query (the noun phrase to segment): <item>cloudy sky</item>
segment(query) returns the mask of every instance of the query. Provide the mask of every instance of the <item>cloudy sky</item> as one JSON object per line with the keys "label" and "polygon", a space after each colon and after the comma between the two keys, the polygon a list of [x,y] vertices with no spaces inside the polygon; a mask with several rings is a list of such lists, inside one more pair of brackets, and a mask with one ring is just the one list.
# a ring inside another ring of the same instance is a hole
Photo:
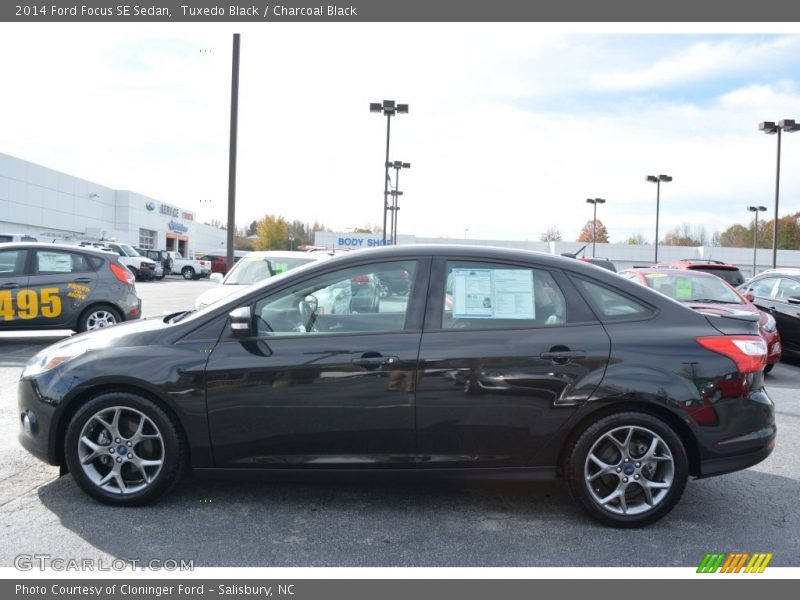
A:
{"label": "cloudy sky", "polygon": [[[639,231],[652,241],[655,215],[655,185],[644,182],[647,174],[669,173],[675,180],[662,187],[661,233],[683,222],[705,225],[709,232],[748,220],[747,204],[772,205],[776,139],[757,132],[759,121],[800,117],[800,36],[789,33],[606,33],[586,27],[579,33],[536,24],[274,24],[242,25],[242,49],[237,223],[244,224],[269,212],[304,221],[319,220],[336,231],[381,222],[386,118],[368,112],[368,103],[390,98],[410,105],[410,113],[392,120],[391,159],[413,163],[401,176],[400,234],[462,237],[468,228],[470,238],[534,240],[550,226],[557,226],[566,240],[574,239],[592,212],[585,198],[606,198],[598,214],[615,242]],[[0,151],[119,189],[129,189],[197,211],[201,219],[226,218],[227,167],[231,42],[231,25],[0,25],[0,82]],[[800,210],[800,136],[783,137],[782,213]]]}

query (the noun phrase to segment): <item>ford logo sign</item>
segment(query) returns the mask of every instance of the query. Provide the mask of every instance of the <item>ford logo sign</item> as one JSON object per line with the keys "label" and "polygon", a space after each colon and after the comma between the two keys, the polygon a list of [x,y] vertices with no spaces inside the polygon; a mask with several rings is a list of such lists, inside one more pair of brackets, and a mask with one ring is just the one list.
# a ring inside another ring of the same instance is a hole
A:
{"label": "ford logo sign", "polygon": [[155,203],[151,201],[146,203],[145,206],[148,211],[154,211],[156,207]]}

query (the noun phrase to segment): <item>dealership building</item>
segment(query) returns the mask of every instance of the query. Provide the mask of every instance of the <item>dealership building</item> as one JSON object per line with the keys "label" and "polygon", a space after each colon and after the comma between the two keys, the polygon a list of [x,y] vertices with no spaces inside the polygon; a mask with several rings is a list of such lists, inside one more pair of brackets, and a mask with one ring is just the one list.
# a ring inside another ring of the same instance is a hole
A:
{"label": "dealership building", "polygon": [[197,222],[195,212],[168,201],[154,199],[129,190],[117,190],[8,155],[0,153],[0,233],[27,234],[43,241],[113,240],[141,248],[175,250],[188,257],[196,252],[209,253],[225,253],[227,231]]}

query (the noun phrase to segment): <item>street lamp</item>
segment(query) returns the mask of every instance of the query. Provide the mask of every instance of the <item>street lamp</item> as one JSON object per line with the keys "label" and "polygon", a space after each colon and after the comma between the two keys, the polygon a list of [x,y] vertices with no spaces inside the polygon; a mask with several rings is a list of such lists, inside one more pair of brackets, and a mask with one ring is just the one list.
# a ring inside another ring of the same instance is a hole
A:
{"label": "street lamp", "polygon": [[389,191],[389,195],[393,198],[391,204],[388,208],[389,211],[392,211],[392,219],[390,229],[390,239],[389,241],[391,245],[395,245],[396,241],[395,236],[396,236],[396,232],[395,228],[396,224],[396,218],[395,213],[399,210],[398,201],[398,197],[403,195],[403,192],[395,189]]}
{"label": "street lamp", "polygon": [[658,263],[658,235],[659,223],[660,201],[660,182],[670,182],[674,179],[668,175],[661,174],[657,176],[650,175],[646,176],[646,181],[656,183],[657,185],[657,197],[656,218],[655,241],[655,247],[654,262]]}
{"label": "street lamp", "polygon": [[755,213],[754,233],[753,254],[753,278],[756,274],[756,256],[757,246],[758,224],[758,213],[768,210],[765,206],[748,206],[747,210]]}
{"label": "street lamp", "polygon": [[383,113],[387,118],[386,154],[385,163],[385,186],[383,204],[383,245],[386,245],[386,228],[387,222],[389,169],[390,125],[392,116],[401,113],[408,113],[408,104],[396,104],[394,100],[383,100],[383,103],[370,103],[370,112]]}
{"label": "street lamp", "polygon": [[467,234],[469,230],[469,228],[464,228],[464,238],[466,241],[467,237]]}
{"label": "street lamp", "polygon": [[592,255],[593,259],[595,257],[596,239],[596,225],[597,221],[596,214],[598,204],[604,204],[606,201],[600,198],[593,199],[587,199],[586,202],[593,205],[593,235],[592,242],[593,246]]}
{"label": "street lamp", "polygon": [[761,122],[759,125],[759,130],[767,134],[777,134],[777,160],[775,190],[775,200],[773,230],[773,246],[772,269],[776,268],[777,264],[777,247],[779,199],[780,172],[781,152],[781,132],[784,131],[790,133],[800,130],[800,126],[793,119],[784,119],[777,123],[773,122]]}
{"label": "street lamp", "polygon": [[397,196],[402,195],[402,192],[399,192],[399,175],[400,169],[407,169],[411,167],[410,163],[399,161],[394,161],[393,163],[389,163],[389,166],[395,169],[396,173],[394,187],[394,191],[399,193],[393,194],[393,205],[388,209],[392,211],[392,217],[390,229],[391,233],[391,241],[392,245],[396,245],[397,241],[396,237],[397,233],[397,222],[398,218],[397,213],[399,209],[397,202]]}
{"label": "street lamp", "polygon": [[289,235],[288,238],[290,242],[290,251],[293,251],[293,243],[295,239],[295,236],[293,235]]}

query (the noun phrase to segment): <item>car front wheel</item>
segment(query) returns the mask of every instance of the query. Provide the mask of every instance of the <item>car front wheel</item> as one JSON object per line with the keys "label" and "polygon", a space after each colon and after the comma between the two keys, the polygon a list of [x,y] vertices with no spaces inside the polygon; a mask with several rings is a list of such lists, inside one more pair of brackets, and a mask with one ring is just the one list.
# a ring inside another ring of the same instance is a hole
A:
{"label": "car front wheel", "polygon": [[78,485],[91,496],[104,503],[121,506],[138,505],[153,501],[170,490],[180,477],[184,463],[185,449],[175,423],[156,403],[137,394],[121,391],[102,394],[92,399],[79,409],[69,423],[65,438],[65,458],[70,472]]}
{"label": "car front wheel", "polygon": [[620,528],[633,528],[648,525],[662,518],[677,504],[683,493],[688,476],[688,459],[682,442],[673,429],[661,419],[645,413],[624,412],[610,415],[594,423],[584,430],[574,443],[567,458],[566,473],[571,494],[593,518],[607,525]]}
{"label": "car front wheel", "polygon": [[193,268],[189,267],[185,267],[181,272],[182,275],[185,280],[193,280],[195,277],[195,272]]}

